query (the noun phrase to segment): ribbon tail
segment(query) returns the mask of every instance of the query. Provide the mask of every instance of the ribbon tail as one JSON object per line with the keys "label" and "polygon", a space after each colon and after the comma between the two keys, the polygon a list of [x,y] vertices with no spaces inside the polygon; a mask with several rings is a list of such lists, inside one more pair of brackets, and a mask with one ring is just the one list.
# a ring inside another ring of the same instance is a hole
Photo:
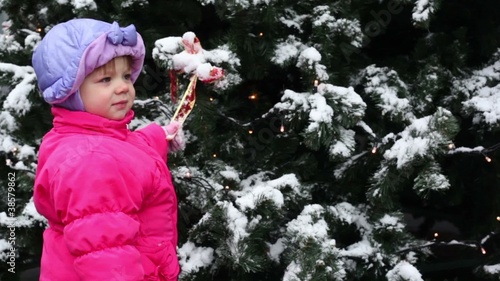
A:
{"label": "ribbon tail", "polygon": [[170,89],[171,99],[173,103],[175,103],[177,102],[177,98],[178,82],[176,72],[175,70],[171,70],[169,71],[170,83]]}
{"label": "ribbon tail", "polygon": [[171,120],[172,121],[177,121],[182,125],[186,119],[193,109],[196,101],[196,95],[195,90],[198,77],[195,75],[193,75],[190,80],[190,82],[186,90],[183,95],[181,100]]}

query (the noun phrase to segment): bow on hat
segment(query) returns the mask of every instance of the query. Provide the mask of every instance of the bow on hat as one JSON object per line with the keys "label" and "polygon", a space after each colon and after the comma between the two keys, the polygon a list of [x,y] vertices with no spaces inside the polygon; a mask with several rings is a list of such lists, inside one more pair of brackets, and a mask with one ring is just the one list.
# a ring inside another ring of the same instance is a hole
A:
{"label": "bow on hat", "polygon": [[127,46],[135,46],[137,42],[137,35],[135,26],[132,24],[126,27],[119,27],[119,25],[116,21],[114,22],[113,22],[107,37],[110,42],[115,45],[121,44]]}

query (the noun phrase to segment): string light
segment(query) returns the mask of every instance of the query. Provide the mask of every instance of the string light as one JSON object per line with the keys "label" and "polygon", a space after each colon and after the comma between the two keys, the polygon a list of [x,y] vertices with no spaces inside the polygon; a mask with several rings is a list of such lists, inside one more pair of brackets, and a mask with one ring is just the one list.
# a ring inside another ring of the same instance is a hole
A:
{"label": "string light", "polygon": [[378,147],[376,146],[374,146],[371,151],[372,154],[376,154],[378,149]]}
{"label": "string light", "polygon": [[36,32],[41,33],[42,32],[42,28],[39,26],[36,28]]}
{"label": "string light", "polygon": [[259,32],[259,36],[261,37],[265,34],[263,32]]}
{"label": "string light", "polygon": [[484,149],[480,152],[485,158],[486,162],[490,163],[491,161],[492,163],[492,158],[490,158],[487,154],[497,150],[499,147],[500,149],[500,143],[498,143],[488,148]]}
{"label": "string light", "polygon": [[283,116],[280,116],[280,126],[279,131],[280,133],[284,133],[285,132],[285,128],[283,118]]}
{"label": "string light", "polygon": [[249,130],[248,132],[249,134],[253,134],[253,130]]}
{"label": "string light", "polygon": [[486,162],[490,163],[491,161],[492,163],[492,159],[486,155],[484,155]]}
{"label": "string light", "polygon": [[230,188],[230,187],[226,185],[224,188],[227,190],[231,189]]}
{"label": "string light", "polygon": [[217,154],[215,153],[211,155],[213,156],[211,157],[216,158],[217,156]]}
{"label": "string light", "polygon": [[[454,240],[450,242],[434,240],[434,241],[413,247],[409,247],[405,249],[398,251],[398,253],[403,253],[408,251],[412,251],[416,249],[430,247],[434,245],[451,245],[455,246],[458,244],[469,247],[473,247],[481,251],[482,254],[485,255],[489,253],[483,245],[490,243],[489,240],[494,239],[493,243],[496,243],[497,239],[500,238],[500,232],[493,232],[478,241],[471,241],[473,240],[465,241],[458,241]],[[434,238],[438,238],[440,233],[436,232],[433,234]],[[497,216],[495,220],[500,221],[500,216]],[[491,255],[494,252],[490,252]]]}
{"label": "string light", "polygon": [[313,83],[314,87],[317,87],[319,84],[319,80],[315,79]]}
{"label": "string light", "polygon": [[251,100],[256,100],[258,96],[256,93],[253,93],[247,97]]}
{"label": "string light", "polygon": [[185,179],[191,179],[192,178],[192,174],[190,170],[186,171],[186,172],[184,176]]}
{"label": "string light", "polygon": [[[475,248],[481,251],[482,254],[486,255],[487,253],[486,249],[482,246],[483,244],[477,241],[467,240],[469,241],[459,241],[455,240],[447,242],[446,241],[442,241],[434,240],[424,244],[420,244],[413,247],[408,247],[404,249],[398,251],[397,253],[404,253],[410,251],[414,251],[418,249],[430,247],[437,245],[451,246],[456,247],[454,246],[460,245],[464,246],[468,248],[470,247]],[[492,239],[491,235],[488,235],[488,236],[480,240],[484,242],[487,240]],[[437,233],[435,233],[434,236],[437,236]],[[494,233],[495,236],[499,233]]]}
{"label": "string light", "polygon": [[490,155],[495,151],[500,148],[500,143],[498,143],[494,145],[487,148],[481,148],[481,151],[477,148],[471,148],[461,147],[457,149],[454,143],[450,143],[447,145],[450,151],[449,154],[461,153],[480,154],[483,156],[486,162],[490,163],[494,160],[492,158],[488,156],[488,154]]}
{"label": "string light", "polygon": [[210,102],[213,102],[215,99],[213,97],[209,97]]}

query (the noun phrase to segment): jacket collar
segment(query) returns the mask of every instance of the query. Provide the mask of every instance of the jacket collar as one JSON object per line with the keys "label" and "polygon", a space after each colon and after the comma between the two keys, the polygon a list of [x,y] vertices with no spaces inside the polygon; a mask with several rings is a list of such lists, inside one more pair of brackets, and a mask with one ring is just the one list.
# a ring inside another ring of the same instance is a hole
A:
{"label": "jacket collar", "polygon": [[105,135],[121,139],[125,139],[129,133],[128,125],[135,115],[132,109],[127,114],[123,120],[111,120],[91,113],[80,111],[71,111],[64,108],[53,106],[51,110],[54,117],[53,122],[54,130],[59,133],[76,133],[92,135]]}

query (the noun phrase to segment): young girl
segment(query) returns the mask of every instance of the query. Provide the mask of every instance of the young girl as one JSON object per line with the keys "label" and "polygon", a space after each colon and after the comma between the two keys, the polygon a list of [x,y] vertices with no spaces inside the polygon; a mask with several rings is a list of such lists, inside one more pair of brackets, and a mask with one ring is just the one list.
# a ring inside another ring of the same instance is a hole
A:
{"label": "young girl", "polygon": [[133,132],[126,127],[135,115],[131,109],[135,96],[134,84],[141,71],[145,55],[144,42],[133,25],[123,28],[118,25],[90,19],[76,19],[54,26],[35,49],[32,61],[44,99],[52,105],[53,129],[44,136],[39,152],[39,159],[34,190],[34,201],[38,212],[48,219],[49,227],[45,229],[40,281],[102,281],[177,280],[179,266],[176,253],[177,237],[177,202],[166,160],[169,145],[179,148],[183,141],[178,122],[164,127],[154,124]]}

